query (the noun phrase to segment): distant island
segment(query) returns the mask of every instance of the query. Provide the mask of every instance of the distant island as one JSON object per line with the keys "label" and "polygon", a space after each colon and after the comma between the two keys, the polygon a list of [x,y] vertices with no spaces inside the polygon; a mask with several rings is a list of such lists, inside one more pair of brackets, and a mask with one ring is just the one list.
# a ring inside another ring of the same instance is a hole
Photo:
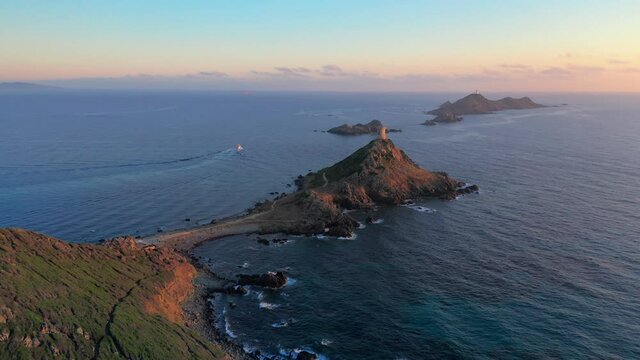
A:
{"label": "distant island", "polygon": [[0,90],[36,90],[57,89],[61,89],[58,87],[38,84],[25,82],[0,82]]}
{"label": "distant island", "polygon": [[[374,134],[378,134],[384,126],[379,120],[373,120],[366,124],[359,123],[354,125],[344,124],[327,130],[328,133],[343,135],[353,135]],[[394,129],[387,129],[387,132],[399,132],[402,130]]]}
{"label": "distant island", "polygon": [[507,97],[497,100],[489,100],[479,93],[475,93],[466,96],[452,103],[448,101],[444,103],[437,109],[428,112],[426,113],[436,117],[427,121],[423,124],[431,126],[440,123],[451,123],[463,120],[463,115],[488,114],[503,110],[509,110],[532,109],[546,107],[545,105],[538,104],[534,102],[528,97],[517,98]]}

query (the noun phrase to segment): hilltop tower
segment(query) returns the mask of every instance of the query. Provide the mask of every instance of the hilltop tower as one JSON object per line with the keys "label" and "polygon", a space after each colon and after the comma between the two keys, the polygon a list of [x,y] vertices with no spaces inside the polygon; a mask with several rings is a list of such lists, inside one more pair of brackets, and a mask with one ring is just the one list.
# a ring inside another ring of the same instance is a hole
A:
{"label": "hilltop tower", "polygon": [[383,140],[387,140],[387,128],[385,127],[381,127],[379,131],[379,139]]}

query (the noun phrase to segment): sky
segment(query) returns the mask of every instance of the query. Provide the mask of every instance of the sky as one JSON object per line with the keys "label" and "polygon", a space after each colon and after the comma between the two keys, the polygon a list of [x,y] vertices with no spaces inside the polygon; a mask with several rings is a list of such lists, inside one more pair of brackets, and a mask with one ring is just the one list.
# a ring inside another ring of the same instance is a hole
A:
{"label": "sky", "polygon": [[451,0],[445,1],[383,0],[280,0],[132,1],[0,0],[0,82],[22,81],[81,88],[165,88],[241,90],[396,91],[456,91],[469,90],[506,91],[567,91],[640,92],[640,0],[601,0],[544,0]]}

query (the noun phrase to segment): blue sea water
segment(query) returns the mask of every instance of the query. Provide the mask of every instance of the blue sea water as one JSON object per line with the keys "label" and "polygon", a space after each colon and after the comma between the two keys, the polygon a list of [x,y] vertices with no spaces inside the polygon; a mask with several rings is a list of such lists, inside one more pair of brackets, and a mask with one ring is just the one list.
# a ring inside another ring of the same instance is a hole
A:
{"label": "blue sea water", "polygon": [[[374,118],[403,131],[390,137],[420,165],[480,186],[481,192],[451,201],[421,200],[416,204],[432,211],[411,207],[380,208],[376,215],[385,221],[357,231],[355,239],[288,237],[291,241],[281,246],[260,246],[252,236],[231,237],[204,244],[193,253],[211,259],[211,269],[225,276],[283,269],[294,279],[279,291],[253,289],[248,296],[217,298],[218,324],[249,349],[283,356],[304,348],[332,359],[525,358],[640,358],[640,114],[640,94],[530,94],[537,102],[567,106],[466,117],[462,123],[429,127],[418,124],[426,119],[422,112],[464,94],[389,94],[52,91],[54,92],[0,93],[0,226],[21,226],[75,242],[89,242],[124,233],[141,234],[204,223],[242,211],[276,191],[290,191],[293,177],[334,163],[370,141],[371,137],[342,137],[315,131],[350,122],[366,122]],[[233,148],[238,142],[247,149],[240,155]],[[239,305],[233,309],[227,306],[231,300]]]}

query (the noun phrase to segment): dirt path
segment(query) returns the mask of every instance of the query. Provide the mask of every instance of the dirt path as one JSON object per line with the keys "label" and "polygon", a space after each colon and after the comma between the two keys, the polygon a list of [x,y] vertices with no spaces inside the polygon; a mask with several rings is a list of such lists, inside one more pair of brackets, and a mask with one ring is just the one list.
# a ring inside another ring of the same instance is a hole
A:
{"label": "dirt path", "polygon": [[114,345],[119,353],[124,356],[126,353],[116,337],[112,334],[111,330],[111,326],[114,320],[116,310],[123,302],[126,298],[130,296],[133,291],[134,290],[139,287],[141,283],[145,280],[158,275],[158,273],[154,274],[137,280],[135,284],[131,287],[123,297],[119,298],[110,311],[109,314],[108,320],[105,326],[105,334],[97,343],[93,359],[96,360],[100,358],[100,353],[103,342],[108,341],[107,339],[111,338]]}

